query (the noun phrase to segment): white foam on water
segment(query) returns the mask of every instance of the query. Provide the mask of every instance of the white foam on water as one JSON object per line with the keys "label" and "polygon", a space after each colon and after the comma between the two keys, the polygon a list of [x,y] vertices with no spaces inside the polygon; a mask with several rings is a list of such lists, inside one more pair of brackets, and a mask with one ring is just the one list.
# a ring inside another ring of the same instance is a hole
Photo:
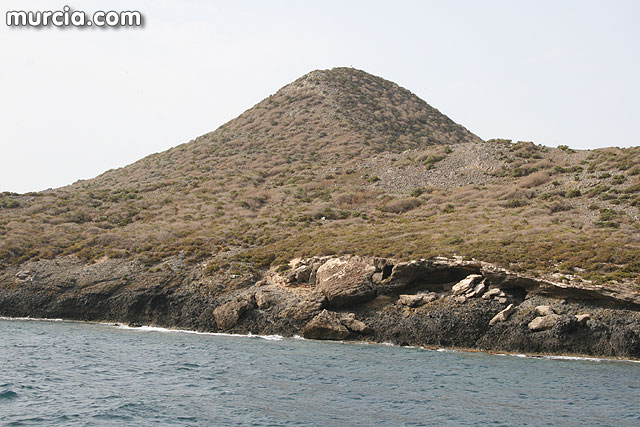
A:
{"label": "white foam on water", "polygon": [[87,322],[68,320],[56,318],[43,318],[21,317],[8,317],[0,316],[0,320],[13,321],[30,321],[53,322],[70,322],[85,323]]}
{"label": "white foam on water", "polygon": [[546,359],[557,360],[585,361],[600,362],[623,362],[640,363],[640,360],[623,359],[603,358],[592,357],[572,356],[557,356],[552,355],[548,356],[542,356]]}
{"label": "white foam on water", "polygon": [[272,341],[279,341],[285,338],[281,336],[277,335],[259,335],[250,333],[246,334],[235,334],[215,332],[205,332],[182,329],[177,329],[143,325],[144,326],[130,326],[122,324],[102,323],[103,325],[128,330],[146,332],[177,333],[213,336],[237,337],[246,338],[257,338]]}

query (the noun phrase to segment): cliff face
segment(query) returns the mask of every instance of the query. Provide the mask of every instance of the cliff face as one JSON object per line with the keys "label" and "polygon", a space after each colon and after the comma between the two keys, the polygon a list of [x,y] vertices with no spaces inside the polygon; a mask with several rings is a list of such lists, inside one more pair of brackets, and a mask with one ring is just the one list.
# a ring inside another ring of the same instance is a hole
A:
{"label": "cliff face", "polygon": [[[485,142],[407,90],[381,78],[347,67],[309,72],[213,132],[159,154],[153,154],[133,164],[69,186],[37,193],[0,195],[0,315],[120,321],[238,332],[302,334],[312,337],[347,337],[403,343],[637,356],[637,305],[640,275],[638,222],[640,203],[640,148],[579,151],[497,139]],[[451,294],[452,285],[472,274],[485,285],[473,295]],[[530,328],[535,303],[547,300],[555,308]],[[294,280],[282,278],[292,272],[291,259],[307,259],[319,269],[302,269]],[[592,314],[591,320],[574,318],[584,310]],[[501,311],[504,321],[489,322]],[[349,264],[344,276],[333,274]],[[338,256],[354,254],[348,262]]]}
{"label": "cliff face", "polygon": [[340,257],[317,257],[293,260],[288,267],[263,271],[247,283],[238,282],[233,289],[212,287],[200,269],[184,265],[184,259],[172,258],[151,272],[138,262],[108,261],[87,265],[73,258],[27,263],[24,270],[7,269],[1,278],[4,285],[0,292],[0,312],[4,315],[149,324],[206,331],[292,336],[299,335],[314,339],[343,339],[425,346],[446,346],[498,351],[562,354],[577,354],[640,359],[640,299],[637,294],[601,286],[570,287],[565,284],[520,275],[489,264],[445,258],[407,262],[382,258],[344,256]]}

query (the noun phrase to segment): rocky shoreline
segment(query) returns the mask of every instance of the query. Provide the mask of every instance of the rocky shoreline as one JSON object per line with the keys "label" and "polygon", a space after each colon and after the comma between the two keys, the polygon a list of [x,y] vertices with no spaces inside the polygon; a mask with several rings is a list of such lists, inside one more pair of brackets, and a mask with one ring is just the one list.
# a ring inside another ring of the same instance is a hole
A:
{"label": "rocky shoreline", "polygon": [[221,286],[206,275],[202,265],[186,265],[178,256],[151,270],[139,262],[107,259],[90,265],[71,257],[31,262],[0,272],[0,316],[49,318],[141,324],[200,331],[263,335],[300,336],[312,339],[349,340],[427,347],[446,347],[496,352],[640,359],[640,294],[586,283],[555,281],[549,278],[534,278],[480,262],[440,258],[407,262],[371,257],[343,256],[291,260],[289,266],[237,277]]}

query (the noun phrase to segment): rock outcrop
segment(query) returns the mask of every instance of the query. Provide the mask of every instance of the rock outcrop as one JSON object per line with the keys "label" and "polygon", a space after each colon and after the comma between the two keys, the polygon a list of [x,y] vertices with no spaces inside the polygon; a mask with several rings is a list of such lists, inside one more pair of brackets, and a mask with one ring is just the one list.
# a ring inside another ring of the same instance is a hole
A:
{"label": "rock outcrop", "polygon": [[245,299],[241,299],[226,303],[216,308],[214,312],[215,319],[219,329],[226,331],[236,326],[241,316],[247,311],[253,308],[253,302]]}
{"label": "rock outcrop", "polygon": [[357,304],[371,299],[375,296],[375,292],[372,281],[372,275],[376,272],[376,268],[372,265],[358,258],[352,257],[331,259],[320,266],[317,271],[317,289],[325,295],[331,307],[338,308]]}
{"label": "rock outcrop", "polygon": [[292,306],[285,308],[278,316],[283,319],[304,320],[308,319],[320,312],[325,306],[327,301],[325,296],[321,294],[311,294],[304,300],[299,302]]}
{"label": "rock outcrop", "polygon": [[136,261],[108,260],[88,265],[72,256],[56,260],[42,260],[0,270],[0,315],[17,317],[26,316],[117,322],[135,325],[155,325],[185,329],[291,336],[298,335],[316,339],[362,340],[407,345],[457,347],[539,353],[574,353],[599,356],[640,358],[640,309],[626,300],[614,301],[612,297],[572,290],[571,298],[563,288],[555,295],[551,287],[513,273],[505,276],[483,263],[438,258],[413,262],[361,257],[317,257],[295,261],[286,271],[273,269],[254,275],[253,283],[244,277],[225,288],[203,274],[199,266],[188,266],[177,256],[163,269],[149,269]]}
{"label": "rock outcrop", "polygon": [[328,311],[325,309],[312,319],[302,330],[302,336],[309,339],[328,340],[342,340],[349,336],[349,329],[343,325],[340,317],[337,313]]}
{"label": "rock outcrop", "polygon": [[355,313],[349,313],[342,315],[341,320],[342,325],[343,325],[352,332],[359,334],[368,334],[372,333],[372,329],[363,322],[355,318]]}

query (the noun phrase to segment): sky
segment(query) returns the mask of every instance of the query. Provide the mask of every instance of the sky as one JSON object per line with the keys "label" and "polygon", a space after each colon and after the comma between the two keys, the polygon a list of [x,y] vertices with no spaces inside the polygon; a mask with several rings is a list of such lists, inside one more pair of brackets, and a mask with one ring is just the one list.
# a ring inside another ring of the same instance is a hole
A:
{"label": "sky", "polygon": [[[128,164],[150,154],[184,143],[227,122],[290,82],[312,70],[349,65],[400,84],[482,138],[506,138],[553,146],[564,144],[576,148],[640,146],[640,1],[434,1],[254,1],[134,0],[56,1],[0,0],[0,191],[29,192],[67,185]],[[8,10],[61,10],[66,4],[76,10],[138,10],[144,15],[145,27],[110,29],[9,28],[4,20]]]}

